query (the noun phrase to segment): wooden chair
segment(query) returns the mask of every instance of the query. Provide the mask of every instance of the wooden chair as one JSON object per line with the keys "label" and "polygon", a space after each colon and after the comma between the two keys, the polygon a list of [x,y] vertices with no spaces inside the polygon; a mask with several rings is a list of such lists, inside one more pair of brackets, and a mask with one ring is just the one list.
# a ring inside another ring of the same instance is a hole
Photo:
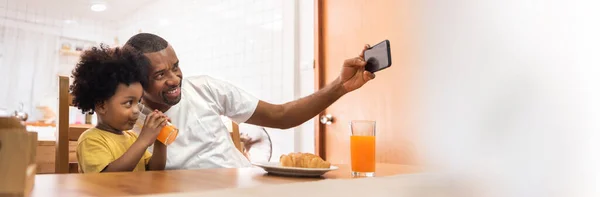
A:
{"label": "wooden chair", "polygon": [[223,122],[226,126],[231,136],[232,142],[236,148],[237,149],[241,152],[243,153],[243,144],[241,141],[239,127],[239,125],[227,117],[223,116],[221,116],[221,118]]}
{"label": "wooden chair", "polygon": [[[225,123],[227,126],[231,136],[232,142],[237,149],[249,160],[251,159],[248,151],[245,145],[240,132],[239,125],[232,121],[227,119]],[[255,144],[263,147],[259,149],[264,149],[265,143],[269,143],[269,149],[268,156],[267,161],[270,161],[272,154],[272,146],[270,137],[264,128],[260,127],[261,131],[259,132],[266,132],[257,136],[255,132],[252,136],[261,138],[261,141]],[[262,150],[259,150],[257,155],[254,159],[261,160],[261,155]],[[246,128],[249,129],[244,131],[248,134],[253,132],[257,130],[251,128]],[[256,146],[255,150],[258,149],[259,146]]]}
{"label": "wooden chair", "polygon": [[239,125],[232,121],[231,124],[231,129],[230,133],[232,140],[232,141],[237,149],[241,152],[243,153],[244,152],[243,147],[243,143],[241,142],[239,129]]}
{"label": "wooden chair", "polygon": [[78,162],[70,162],[69,157],[69,141],[77,141],[79,137],[89,126],[81,125],[69,125],[69,106],[72,106],[72,97],[69,92],[69,78],[65,76],[59,76],[59,92],[58,97],[59,97],[57,133],[56,143],[55,166],[55,173],[78,173]]}

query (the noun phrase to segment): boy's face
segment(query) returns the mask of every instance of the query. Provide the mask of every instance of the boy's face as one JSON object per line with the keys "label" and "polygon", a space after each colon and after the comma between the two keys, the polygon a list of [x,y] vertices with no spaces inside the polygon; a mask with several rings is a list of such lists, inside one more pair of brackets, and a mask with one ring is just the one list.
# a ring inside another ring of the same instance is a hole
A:
{"label": "boy's face", "polygon": [[129,85],[119,84],[116,90],[114,95],[109,99],[105,101],[103,105],[96,106],[96,110],[103,123],[108,125],[115,129],[123,131],[132,129],[134,125],[138,118],[140,112],[137,105],[141,99],[143,93],[143,89],[140,83],[133,83]]}
{"label": "boy's face", "polygon": [[178,103],[181,98],[181,89],[182,73],[179,67],[179,61],[173,48],[169,45],[168,47],[158,52],[147,53],[143,54],[150,60],[149,79],[149,83],[144,96],[144,101],[160,105],[172,106]]}

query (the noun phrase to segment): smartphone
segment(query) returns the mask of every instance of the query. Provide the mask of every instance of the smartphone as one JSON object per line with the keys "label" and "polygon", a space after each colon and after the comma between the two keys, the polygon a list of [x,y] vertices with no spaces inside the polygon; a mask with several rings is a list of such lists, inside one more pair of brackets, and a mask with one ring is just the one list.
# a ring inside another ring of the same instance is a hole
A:
{"label": "smartphone", "polygon": [[390,43],[387,39],[371,47],[364,52],[364,58],[367,63],[364,69],[372,73],[382,70],[391,66],[391,58]]}

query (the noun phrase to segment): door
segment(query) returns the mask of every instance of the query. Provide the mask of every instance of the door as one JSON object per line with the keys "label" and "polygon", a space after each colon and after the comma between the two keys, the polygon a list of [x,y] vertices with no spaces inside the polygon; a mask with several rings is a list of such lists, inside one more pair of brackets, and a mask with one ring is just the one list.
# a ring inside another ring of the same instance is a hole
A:
{"label": "door", "polygon": [[323,124],[315,120],[316,152],[330,162],[338,164],[350,164],[349,121],[354,120],[376,120],[376,156],[377,162],[402,164],[415,164],[414,138],[413,121],[415,115],[411,106],[415,101],[411,82],[416,70],[412,57],[413,47],[410,31],[410,13],[411,9],[408,0],[379,0],[375,1],[359,0],[315,0],[315,7],[315,66],[315,85],[318,90],[339,76],[341,65],[344,60],[358,55],[365,43],[373,45],[385,39],[389,39],[392,53],[392,67],[376,73],[376,78],[361,88],[344,96],[323,112],[320,117],[330,114],[333,118],[333,122],[329,125]]}

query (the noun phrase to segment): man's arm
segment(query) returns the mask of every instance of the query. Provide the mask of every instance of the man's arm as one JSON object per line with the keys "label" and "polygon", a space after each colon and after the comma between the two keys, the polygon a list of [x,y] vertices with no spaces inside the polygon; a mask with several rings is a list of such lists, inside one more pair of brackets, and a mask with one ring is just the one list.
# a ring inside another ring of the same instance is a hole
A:
{"label": "man's arm", "polygon": [[306,97],[294,101],[279,105],[268,103],[263,101],[259,101],[258,105],[253,115],[247,121],[247,123],[268,127],[286,129],[299,125],[305,122],[315,116],[333,103],[346,93],[341,84],[339,78],[322,89]]}
{"label": "man's arm", "polygon": [[[361,54],[359,57],[349,59],[345,61],[340,76],[334,81],[318,91],[306,97],[294,101],[279,105],[267,103],[263,101],[259,101],[258,105],[252,116],[246,122],[252,124],[268,127],[286,129],[300,125],[318,114],[328,107],[345,94],[359,88],[375,76],[371,73],[363,69],[366,64]],[[368,44],[363,50],[368,49]]]}

